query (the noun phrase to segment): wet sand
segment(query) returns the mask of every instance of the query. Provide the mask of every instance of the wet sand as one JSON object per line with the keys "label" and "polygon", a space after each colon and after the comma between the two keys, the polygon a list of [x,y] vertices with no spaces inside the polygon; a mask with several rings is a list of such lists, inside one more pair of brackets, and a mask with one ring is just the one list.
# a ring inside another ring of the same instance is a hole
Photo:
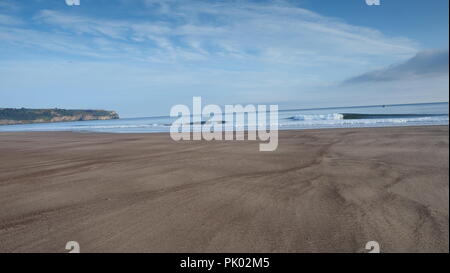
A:
{"label": "wet sand", "polygon": [[0,252],[65,252],[66,241],[78,241],[82,252],[365,252],[365,243],[374,240],[380,243],[382,252],[449,252],[449,137],[448,126],[281,131],[278,150],[274,152],[259,152],[257,141],[207,142],[173,142],[167,134],[109,134],[60,132],[0,133]]}

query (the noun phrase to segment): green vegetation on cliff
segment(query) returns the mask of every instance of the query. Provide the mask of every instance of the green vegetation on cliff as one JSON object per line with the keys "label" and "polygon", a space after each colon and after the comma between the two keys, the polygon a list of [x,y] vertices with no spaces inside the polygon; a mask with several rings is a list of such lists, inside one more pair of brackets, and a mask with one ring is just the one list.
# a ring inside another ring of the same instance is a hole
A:
{"label": "green vegetation on cliff", "polygon": [[51,109],[30,109],[22,108],[18,109],[12,108],[0,108],[0,124],[12,124],[35,123],[50,122],[73,121],[96,120],[118,119],[119,115],[115,111],[95,110],[81,110]]}

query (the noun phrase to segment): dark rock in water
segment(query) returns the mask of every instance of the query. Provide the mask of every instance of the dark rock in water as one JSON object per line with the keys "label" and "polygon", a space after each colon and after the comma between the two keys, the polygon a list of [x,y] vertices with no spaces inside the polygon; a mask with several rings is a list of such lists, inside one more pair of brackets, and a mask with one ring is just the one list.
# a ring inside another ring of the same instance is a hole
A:
{"label": "dark rock in water", "polygon": [[224,124],[227,122],[223,121],[212,121],[214,122],[208,121],[201,121],[199,122],[190,122],[189,125],[199,125],[210,124],[215,123],[220,124]]}

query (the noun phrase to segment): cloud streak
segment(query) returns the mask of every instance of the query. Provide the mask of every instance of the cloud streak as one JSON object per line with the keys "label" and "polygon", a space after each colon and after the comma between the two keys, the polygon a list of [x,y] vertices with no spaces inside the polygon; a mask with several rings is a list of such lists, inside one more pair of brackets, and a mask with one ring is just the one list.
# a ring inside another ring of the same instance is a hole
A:
{"label": "cloud streak", "polygon": [[[79,43],[79,48],[88,47],[85,52],[79,51],[72,54],[90,55],[99,48],[94,38],[103,39],[103,45],[111,50],[100,50],[96,55],[103,55],[107,58],[115,58],[121,55],[125,58],[159,62],[190,61],[222,61],[225,57],[228,62],[243,60],[254,62],[273,63],[309,66],[317,64],[326,58],[331,62],[354,64],[359,63],[369,63],[383,56],[400,59],[413,55],[417,51],[414,42],[400,37],[388,37],[373,29],[354,26],[338,20],[322,16],[318,14],[282,1],[271,2],[263,4],[237,1],[222,2],[204,1],[178,1],[174,2],[162,1],[145,1],[145,8],[140,10],[130,8],[130,17],[118,19],[92,17],[82,13],[46,9],[37,11],[29,24],[23,28],[19,26],[7,29],[9,37],[15,35],[14,41],[21,39],[24,45],[31,43],[37,47],[40,43],[43,48],[57,48],[47,43],[64,43],[68,36],[72,36],[72,43]],[[23,36],[24,28],[38,32],[43,41],[49,36],[48,42],[31,40]],[[54,33],[60,33],[59,38]]]}
{"label": "cloud streak", "polygon": [[24,23],[21,19],[11,16],[4,14],[0,14],[0,25],[20,25]]}
{"label": "cloud streak", "polygon": [[363,74],[349,79],[344,82],[344,84],[352,84],[372,82],[380,82],[404,80],[426,77],[433,77],[437,76],[448,75],[449,71],[449,50],[435,50],[433,51],[422,51],[418,53],[413,57],[402,63],[389,66],[390,67],[369,72]]}

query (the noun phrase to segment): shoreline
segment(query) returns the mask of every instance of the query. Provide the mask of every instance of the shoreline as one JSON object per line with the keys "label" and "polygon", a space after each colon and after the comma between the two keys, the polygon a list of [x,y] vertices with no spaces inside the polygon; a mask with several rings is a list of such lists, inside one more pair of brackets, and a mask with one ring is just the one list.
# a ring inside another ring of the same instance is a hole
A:
{"label": "shoreline", "polygon": [[448,180],[449,160],[449,126],[412,126],[294,130],[279,131],[279,146],[275,152],[258,152],[259,141],[173,141],[167,133],[140,133],[14,132],[0,132],[0,226],[0,252],[65,252],[66,241],[78,241],[83,252],[365,252],[365,243],[374,240],[380,243],[382,252],[448,252],[449,196]]}
{"label": "shoreline", "polygon": [[[449,127],[450,124],[426,124],[424,125],[404,125],[382,126],[377,126],[369,127],[371,126],[363,127],[333,127],[311,128],[298,128],[278,129],[279,132],[284,131],[311,131],[334,130],[370,129],[385,128],[402,128],[407,127],[411,128],[432,127],[442,127],[440,126]],[[113,134],[124,135],[128,134],[133,135],[161,134],[169,134],[169,131],[165,132],[106,132],[86,130],[57,130],[53,131],[49,130],[45,131],[1,131],[0,129],[0,134],[15,133],[71,133],[78,134],[76,133],[85,134]],[[28,124],[13,124],[16,125],[30,125]],[[12,125],[4,125],[7,126],[14,126]],[[246,129],[244,132],[248,132]]]}

